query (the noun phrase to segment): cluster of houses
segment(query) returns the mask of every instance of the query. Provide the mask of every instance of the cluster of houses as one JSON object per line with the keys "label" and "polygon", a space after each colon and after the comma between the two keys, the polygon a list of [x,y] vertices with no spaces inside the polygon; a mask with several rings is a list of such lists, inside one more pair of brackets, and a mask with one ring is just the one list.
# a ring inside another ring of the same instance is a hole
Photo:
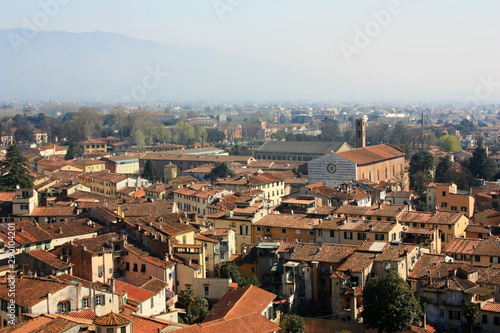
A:
{"label": "cluster of houses", "polygon": [[[393,145],[364,146],[364,122],[360,120],[358,148],[336,143],[327,151],[324,144],[296,150],[289,142],[275,143],[263,148],[276,150],[277,158],[270,152],[261,151],[270,159],[223,155],[211,148],[185,149],[178,147],[143,153],[108,151],[113,138],[81,142],[86,157],[65,160],[60,146],[52,145],[47,154],[27,152],[26,157],[34,178],[34,187],[0,194],[0,332],[25,332],[43,329],[61,332],[87,331],[104,332],[218,332],[239,330],[245,332],[276,332],[281,314],[306,311],[326,315],[337,322],[362,323],[363,289],[370,278],[395,271],[407,281],[424,306],[421,331],[460,330],[466,321],[461,309],[464,301],[480,304],[480,313],[475,325],[484,332],[500,331],[500,237],[498,208],[500,183],[478,182],[468,194],[459,192],[455,184],[430,183],[425,194],[429,212],[416,211],[414,207],[415,194],[408,190],[404,153]],[[176,307],[178,293],[191,288],[194,298],[205,297],[212,308],[202,323],[190,326],[179,321],[179,313],[185,310]],[[261,285],[243,287],[223,275],[224,265],[236,264],[244,276],[259,281]],[[236,175],[208,182],[204,178],[218,162],[225,162]],[[139,176],[149,160],[156,168],[160,181],[150,181]],[[11,297],[11,276],[15,276],[15,297]],[[8,239],[15,228],[15,247]],[[302,169],[308,178],[297,176]],[[11,266],[13,247],[15,259]]]}

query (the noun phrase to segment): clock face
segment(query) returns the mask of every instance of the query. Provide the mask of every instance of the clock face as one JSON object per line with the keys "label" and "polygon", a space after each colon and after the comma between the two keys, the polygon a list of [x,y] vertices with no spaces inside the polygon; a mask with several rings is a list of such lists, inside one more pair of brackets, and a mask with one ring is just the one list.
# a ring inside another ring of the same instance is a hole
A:
{"label": "clock face", "polygon": [[329,163],[327,166],[327,172],[328,172],[332,174],[336,172],[337,168],[335,164],[333,163]]}

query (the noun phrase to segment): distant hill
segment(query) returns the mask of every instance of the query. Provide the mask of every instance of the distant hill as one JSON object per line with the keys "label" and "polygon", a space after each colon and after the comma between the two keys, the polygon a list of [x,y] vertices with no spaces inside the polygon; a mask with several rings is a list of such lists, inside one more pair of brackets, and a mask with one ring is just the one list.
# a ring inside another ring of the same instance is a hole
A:
{"label": "distant hill", "polygon": [[[133,95],[136,99],[148,101],[157,100],[167,101],[189,99],[234,100],[319,98],[338,99],[343,97],[341,85],[334,85],[328,76],[289,66],[279,65],[259,59],[235,56],[206,49],[198,49],[173,46],[165,46],[155,42],[131,38],[123,35],[98,31],[89,33],[49,32],[38,32],[30,39],[17,39],[23,35],[20,29],[0,29],[0,99],[11,98],[24,99],[37,98],[92,101],[102,100],[119,102]],[[169,72],[168,77],[159,77],[163,81],[154,89],[155,80],[146,80],[149,89],[144,90],[143,79],[158,67],[161,72]],[[10,40],[19,41],[17,53]]]}
{"label": "distant hill", "polygon": [[[207,49],[167,46],[151,41],[136,39],[119,34],[96,31],[88,33],[52,32],[38,32],[26,39],[21,29],[0,29],[0,99],[48,99],[85,102],[102,101],[118,103],[132,101],[197,101],[201,100],[218,101],[300,101],[304,102],[333,101],[347,102],[380,101],[404,102],[461,100],[470,95],[470,91],[459,92],[442,90],[412,91],[398,85],[387,85],[385,78],[374,77],[362,72],[352,73],[347,70],[336,73],[322,71],[315,68],[306,68],[282,65],[251,57],[237,56]],[[168,77],[160,76],[161,83],[156,86],[156,82],[146,77],[158,69],[162,73],[168,73]]]}

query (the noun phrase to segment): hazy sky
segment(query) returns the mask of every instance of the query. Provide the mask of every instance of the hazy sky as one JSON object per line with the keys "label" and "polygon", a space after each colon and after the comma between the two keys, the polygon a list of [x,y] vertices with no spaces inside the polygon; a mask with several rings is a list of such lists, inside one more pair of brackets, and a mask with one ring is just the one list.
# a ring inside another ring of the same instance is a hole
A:
{"label": "hazy sky", "polygon": [[[43,4],[59,4],[47,22],[42,22],[40,30],[60,30],[74,32],[89,32],[97,30],[120,33],[131,37],[153,40],[163,44],[212,49],[239,55],[245,55],[323,71],[352,74],[352,84],[393,86],[422,90],[446,90],[473,91],[482,78],[491,76],[493,82],[500,82],[500,0],[485,1],[443,0],[358,1],[236,0],[158,1],[81,1],[71,0],[7,1],[1,0],[0,28],[22,28],[26,20],[36,23],[36,18],[43,18]],[[500,84],[496,84],[494,94],[500,92]]]}

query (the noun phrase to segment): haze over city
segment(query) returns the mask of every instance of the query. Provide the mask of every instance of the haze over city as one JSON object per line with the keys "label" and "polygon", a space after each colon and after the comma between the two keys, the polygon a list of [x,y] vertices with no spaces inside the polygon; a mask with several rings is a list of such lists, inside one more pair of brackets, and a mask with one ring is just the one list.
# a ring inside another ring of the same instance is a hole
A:
{"label": "haze over city", "polygon": [[487,88],[486,102],[499,101],[500,47],[498,41],[500,4],[496,1],[378,1],[360,2],[338,1],[237,1],[215,0],[181,2],[173,1],[151,1],[146,4],[130,1],[84,1],[1,1],[0,28],[36,30],[40,33],[17,30],[1,31],[2,73],[0,97],[4,99],[40,98],[44,99],[120,101],[147,73],[147,66],[169,74],[144,100],[156,100],[264,101],[283,100],[369,102],[389,101],[410,102],[461,102],[472,94],[483,78],[494,85]]}

